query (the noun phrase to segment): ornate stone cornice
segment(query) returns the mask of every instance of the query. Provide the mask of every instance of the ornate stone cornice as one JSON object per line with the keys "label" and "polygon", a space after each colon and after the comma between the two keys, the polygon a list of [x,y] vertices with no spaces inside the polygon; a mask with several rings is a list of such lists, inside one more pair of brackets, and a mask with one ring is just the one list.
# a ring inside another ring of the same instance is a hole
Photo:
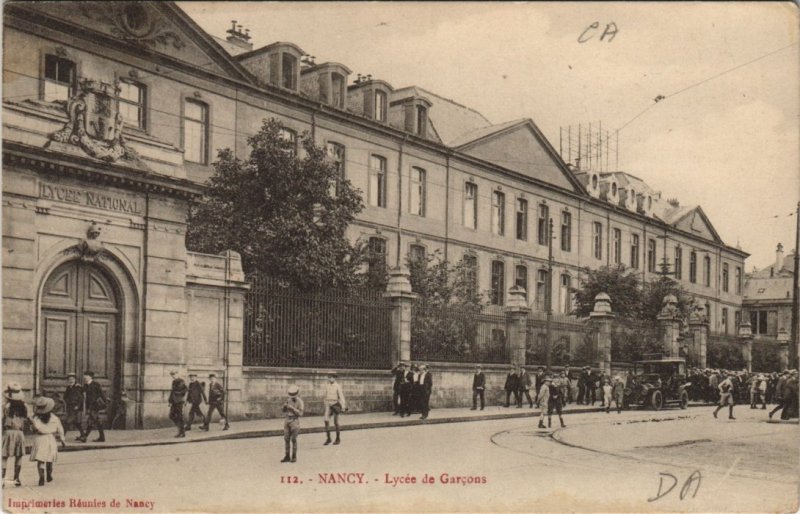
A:
{"label": "ornate stone cornice", "polygon": [[55,154],[44,149],[18,143],[7,141],[3,143],[3,166],[18,166],[42,173],[60,176],[68,176],[84,179],[94,183],[140,191],[158,193],[190,200],[199,198],[203,192],[203,186],[185,179],[178,179],[110,163],[101,163],[88,158],[84,159],[63,154]]}

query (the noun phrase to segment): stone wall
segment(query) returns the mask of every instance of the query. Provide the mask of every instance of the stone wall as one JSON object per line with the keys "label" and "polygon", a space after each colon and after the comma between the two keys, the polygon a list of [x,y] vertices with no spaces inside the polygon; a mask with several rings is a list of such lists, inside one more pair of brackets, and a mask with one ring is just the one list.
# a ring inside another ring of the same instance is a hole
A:
{"label": "stone wall", "polygon": [[[281,409],[289,385],[297,385],[304,401],[306,415],[321,415],[323,411],[323,387],[327,380],[327,369],[245,367],[243,371],[243,391],[241,419],[259,419],[282,416]],[[393,377],[390,370],[348,370],[338,369],[338,382],[341,384],[350,412],[389,412],[392,408],[391,401],[392,397]],[[444,363],[429,363],[434,385],[431,400],[431,408],[470,407],[472,400],[472,381],[474,370],[473,365]],[[499,405],[505,401],[503,389],[508,366],[502,365],[485,365],[484,369],[487,384],[486,405]]]}

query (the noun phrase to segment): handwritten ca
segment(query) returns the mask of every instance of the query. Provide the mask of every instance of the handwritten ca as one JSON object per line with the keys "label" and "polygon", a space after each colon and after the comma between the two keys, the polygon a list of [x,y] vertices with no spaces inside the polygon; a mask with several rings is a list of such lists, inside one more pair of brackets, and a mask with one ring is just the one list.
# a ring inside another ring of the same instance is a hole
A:
{"label": "handwritten ca", "polygon": [[[595,36],[595,32],[599,29],[600,25],[599,21],[595,21],[586,28],[576,40],[580,43],[585,43],[590,40]],[[619,31],[616,24],[612,21],[606,25],[604,30],[600,36],[599,41],[606,41],[611,43]]]}
{"label": "handwritten ca", "polygon": [[[658,491],[657,495],[647,500],[649,502],[654,502],[666,496],[673,491],[679,482],[678,478],[670,473],[660,472],[660,477]],[[691,499],[695,497],[699,489],[702,479],[700,471],[696,470],[686,479],[680,491],[679,496],[680,500],[684,500],[689,494],[693,487],[694,489],[691,495]],[[665,482],[665,477],[667,482],[672,482],[666,490],[664,490]]]}

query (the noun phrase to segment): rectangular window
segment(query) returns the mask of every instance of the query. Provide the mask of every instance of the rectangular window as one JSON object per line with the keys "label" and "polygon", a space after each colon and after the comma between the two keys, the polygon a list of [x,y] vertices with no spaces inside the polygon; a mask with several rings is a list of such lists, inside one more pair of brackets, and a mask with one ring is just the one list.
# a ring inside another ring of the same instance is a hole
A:
{"label": "rectangular window", "polygon": [[528,295],[528,282],[527,267],[523,265],[517,265],[515,269],[515,285],[525,290],[525,298],[527,301]]}
{"label": "rectangular window", "polygon": [[593,222],[593,254],[596,259],[602,259],[602,224],[599,222]]}
{"label": "rectangular window", "polygon": [[728,263],[723,263],[722,276],[722,289],[725,293],[729,291],[729,267]]}
{"label": "rectangular window", "polygon": [[44,87],[44,100],[50,102],[59,100],[66,101],[72,96],[75,83],[76,67],[72,61],[52,55],[45,55],[45,62]]}
{"label": "rectangular window", "polygon": [[711,286],[711,260],[709,256],[704,256],[703,263],[703,272],[704,284],[707,288]]}
{"label": "rectangular window", "polygon": [[735,272],[735,291],[737,295],[741,295],[742,293],[742,271],[740,267],[736,267]]}
{"label": "rectangular window", "polygon": [[427,256],[426,251],[426,247],[418,244],[412,244],[410,247],[409,257],[412,262],[425,262]]}
{"label": "rectangular window", "polygon": [[493,261],[491,268],[491,304],[500,306],[504,305],[504,293],[505,289],[504,274],[504,263],[501,261]]}
{"label": "rectangular window", "polygon": [[386,111],[387,113],[386,104],[387,106],[386,98],[386,94],[382,91],[377,91],[377,89],[374,93],[375,102],[374,109],[374,115],[376,120],[381,121],[386,121]]}
{"label": "rectangular window", "polygon": [[427,108],[419,104],[416,108],[416,134],[424,138],[426,134],[427,122]]}
{"label": "rectangular window", "polygon": [[471,183],[466,183],[464,193],[464,203],[463,207],[464,217],[464,225],[468,228],[477,229],[478,219],[477,198],[478,200],[478,188],[477,184]]}
{"label": "rectangular window", "polygon": [[728,309],[726,308],[722,308],[721,311],[721,318],[720,322],[722,327],[722,331],[726,336],[729,332],[728,321]]}
{"label": "rectangular window", "polygon": [[346,179],[345,170],[345,146],[335,142],[328,142],[326,146],[328,157],[335,170],[335,181],[331,185],[331,196],[334,197],[338,194],[339,186],[342,180]]}
{"label": "rectangular window", "polygon": [[478,285],[478,272],[477,274],[478,265],[476,256],[472,254],[465,254],[462,259],[464,264],[464,278],[466,282],[469,296],[473,296],[477,293]]}
{"label": "rectangular window", "polygon": [[537,271],[537,285],[535,305],[535,310],[543,312],[547,307],[547,302],[546,298],[547,294],[547,281],[548,275],[547,270],[541,269]]}
{"label": "rectangular window", "polygon": [[184,156],[185,160],[203,164],[207,164],[208,160],[208,105],[192,100],[186,99],[184,107]]}
{"label": "rectangular window", "polygon": [[622,237],[621,230],[617,228],[613,228],[613,264],[621,264],[621,253],[622,243],[621,241]]}
{"label": "rectangular window", "polygon": [[739,327],[741,324],[741,311],[735,309],[734,314],[734,325],[735,335],[738,335]]}
{"label": "rectangular window", "polygon": [[566,274],[562,274],[560,280],[560,302],[561,312],[565,314],[571,314],[571,283],[570,276]]}
{"label": "rectangular window", "polygon": [[386,240],[379,237],[370,237],[368,243],[368,264],[371,272],[378,271],[385,268],[387,251],[386,246]]}
{"label": "rectangular window", "polygon": [[751,311],[750,315],[751,319],[751,332],[755,335],[762,335],[767,334],[767,311]]}
{"label": "rectangular window", "polygon": [[146,90],[145,86],[135,83],[127,81],[120,81],[119,107],[119,111],[122,116],[125,123],[131,126],[141,129],[145,129],[146,103]]}
{"label": "rectangular window", "polygon": [[571,213],[566,211],[562,211],[561,228],[561,250],[567,252],[571,252]]}
{"label": "rectangular window", "polygon": [[387,162],[385,158],[377,155],[371,155],[370,160],[370,182],[369,189],[370,205],[385,208],[386,206],[386,182]]}
{"label": "rectangular window", "polygon": [[344,108],[344,102],[345,80],[343,76],[337,73],[331,73],[331,105],[340,108]]}
{"label": "rectangular window", "polygon": [[674,273],[677,280],[682,280],[682,247],[675,247],[674,268]]}
{"label": "rectangular window", "polygon": [[281,139],[287,143],[286,150],[290,155],[295,156],[297,153],[297,136],[295,131],[284,127],[285,128],[281,128],[279,134]]}
{"label": "rectangular window", "polygon": [[543,245],[549,245],[549,207],[545,204],[539,204],[538,211],[538,222],[537,226],[538,244]]}
{"label": "rectangular window", "polygon": [[690,254],[690,260],[689,279],[691,283],[697,283],[697,254],[693,250]]}
{"label": "rectangular window", "polygon": [[503,236],[505,232],[505,194],[496,190],[493,194],[493,200],[492,221],[493,233]]}
{"label": "rectangular window", "polygon": [[647,264],[647,271],[655,274],[656,268],[656,241],[652,239],[648,239]]}
{"label": "rectangular window", "polygon": [[640,239],[638,234],[632,234],[631,239],[631,253],[630,258],[631,268],[638,269],[639,267],[639,257],[640,253],[639,244]]}
{"label": "rectangular window", "polygon": [[295,57],[286,53],[282,53],[282,87],[293,90],[297,89],[295,74],[296,74],[297,60]]}
{"label": "rectangular window", "polygon": [[519,240],[526,241],[528,234],[527,224],[528,218],[528,204],[526,199],[517,199],[516,218],[516,238]]}
{"label": "rectangular window", "polygon": [[426,170],[416,167],[411,167],[410,202],[410,212],[413,214],[424,217],[426,213]]}

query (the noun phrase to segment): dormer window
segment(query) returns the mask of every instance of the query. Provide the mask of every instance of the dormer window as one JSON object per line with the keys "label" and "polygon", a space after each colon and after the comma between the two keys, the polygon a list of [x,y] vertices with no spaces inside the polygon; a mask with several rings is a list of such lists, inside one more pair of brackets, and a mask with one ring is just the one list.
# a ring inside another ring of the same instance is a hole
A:
{"label": "dormer window", "polygon": [[385,92],[377,90],[374,90],[374,115],[376,120],[379,121],[385,122],[387,118],[387,96]]}
{"label": "dormer window", "polygon": [[331,73],[331,105],[340,108],[344,108],[345,88],[345,77],[337,73]]}
{"label": "dormer window", "polygon": [[423,105],[417,105],[416,110],[416,128],[415,133],[421,137],[425,137],[426,133],[427,123],[427,107]]}
{"label": "dormer window", "polygon": [[282,87],[293,90],[297,89],[296,77],[297,63],[297,59],[293,56],[285,52],[281,54],[282,61]]}

